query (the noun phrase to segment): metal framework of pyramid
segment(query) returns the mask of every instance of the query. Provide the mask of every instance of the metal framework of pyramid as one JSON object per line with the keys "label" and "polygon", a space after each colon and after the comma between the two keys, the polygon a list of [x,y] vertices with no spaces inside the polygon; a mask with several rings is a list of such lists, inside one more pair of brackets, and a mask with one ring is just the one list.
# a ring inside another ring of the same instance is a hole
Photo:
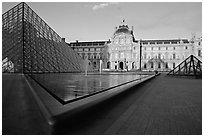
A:
{"label": "metal framework of pyramid", "polygon": [[202,62],[194,56],[192,55],[191,55],[187,58],[172,70],[167,74],[170,75],[174,75],[187,76],[191,76],[202,77]]}
{"label": "metal framework of pyramid", "polygon": [[64,72],[80,72],[85,70],[84,66],[86,62],[70,47],[62,40],[60,36],[39,17],[27,4],[23,2],[17,5],[2,15],[2,72],[27,73],[50,73],[55,72],[53,73]]}

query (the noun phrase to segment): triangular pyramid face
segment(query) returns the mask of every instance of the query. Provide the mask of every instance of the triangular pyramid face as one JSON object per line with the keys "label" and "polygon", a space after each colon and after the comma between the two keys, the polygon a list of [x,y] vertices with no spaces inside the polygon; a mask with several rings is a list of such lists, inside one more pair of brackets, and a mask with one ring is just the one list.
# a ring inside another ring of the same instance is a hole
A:
{"label": "triangular pyramid face", "polygon": [[181,63],[168,73],[168,75],[176,75],[191,76],[202,76],[202,62],[195,57],[196,56],[191,55]]}
{"label": "triangular pyramid face", "polygon": [[3,14],[2,19],[3,20],[2,27],[2,48],[3,72],[31,73],[64,72],[79,72],[84,71],[85,67],[84,66],[85,61],[68,45],[63,41],[60,36],[41,19],[26,3],[21,3],[16,6],[7,12]]}
{"label": "triangular pyramid face", "polygon": [[19,72],[23,72],[23,33],[22,29],[23,23],[23,13],[22,15],[23,9],[23,3],[21,3],[19,4],[2,15],[2,58],[3,62],[2,71],[5,72],[10,72],[14,71]]}

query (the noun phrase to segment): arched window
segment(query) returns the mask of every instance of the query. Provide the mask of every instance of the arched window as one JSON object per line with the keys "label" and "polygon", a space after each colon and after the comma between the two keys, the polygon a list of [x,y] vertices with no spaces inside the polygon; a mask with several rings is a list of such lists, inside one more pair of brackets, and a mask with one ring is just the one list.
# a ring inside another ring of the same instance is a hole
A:
{"label": "arched window", "polygon": [[144,69],[148,68],[146,66],[146,62],[144,65]]}

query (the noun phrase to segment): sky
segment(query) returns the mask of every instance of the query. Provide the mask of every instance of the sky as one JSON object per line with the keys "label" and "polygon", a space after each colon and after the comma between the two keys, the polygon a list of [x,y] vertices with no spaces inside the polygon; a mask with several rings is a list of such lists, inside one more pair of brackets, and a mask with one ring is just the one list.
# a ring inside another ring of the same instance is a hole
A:
{"label": "sky", "polygon": [[[112,37],[116,27],[122,23],[120,22],[124,19],[126,23],[129,27],[133,26],[134,30],[134,35],[136,39],[163,39],[186,38],[191,38],[192,34],[196,34],[197,38],[202,36],[202,2],[99,2],[101,3],[93,2],[26,2],[42,19],[62,37],[66,38],[66,42],[70,42],[78,40],[81,41],[87,41],[108,40]],[[2,2],[2,14],[8,10],[18,4],[18,2]]]}

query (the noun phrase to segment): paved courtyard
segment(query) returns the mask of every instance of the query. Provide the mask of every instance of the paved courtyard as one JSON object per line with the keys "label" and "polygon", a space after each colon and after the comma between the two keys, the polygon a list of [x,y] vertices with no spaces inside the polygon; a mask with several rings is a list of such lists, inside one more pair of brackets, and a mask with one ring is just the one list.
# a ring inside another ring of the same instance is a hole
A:
{"label": "paved courtyard", "polygon": [[87,113],[76,116],[77,122],[76,120],[70,121],[72,120],[65,121],[64,124],[58,125],[56,127],[56,134],[112,134],[133,134],[137,135],[150,134],[148,135],[157,134],[171,135],[180,134],[202,134],[202,83],[200,79],[176,78],[171,77],[167,77],[164,75],[160,75],[160,76],[146,83],[138,88],[133,88],[128,91],[120,96],[115,97],[115,98],[108,101]]}
{"label": "paved courtyard", "polygon": [[46,124],[31,93],[29,87],[26,83],[23,76],[19,75],[18,77],[14,76],[8,76],[10,77],[3,76],[2,80],[3,90],[2,99],[3,103],[2,108],[2,121],[3,123],[2,128],[3,134],[98,134],[96,135],[105,134],[133,134],[137,135],[150,134],[148,135],[157,134],[202,134],[202,79],[197,79],[179,78],[167,77],[163,74],[137,87],[133,87],[125,92],[110,99],[86,111],[66,120],[59,122],[52,126]]}

